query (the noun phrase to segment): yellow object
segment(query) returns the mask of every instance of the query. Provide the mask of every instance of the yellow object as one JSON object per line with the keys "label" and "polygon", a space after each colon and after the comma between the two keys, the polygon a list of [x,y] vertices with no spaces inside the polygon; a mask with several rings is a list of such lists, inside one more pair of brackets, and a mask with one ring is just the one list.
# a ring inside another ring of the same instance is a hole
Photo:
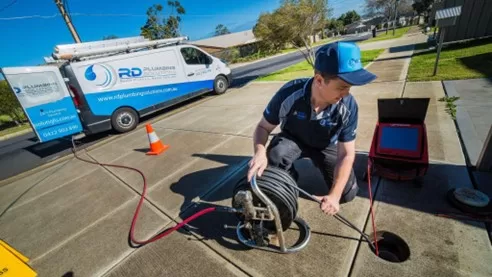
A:
{"label": "yellow object", "polygon": [[2,240],[0,240],[0,246],[2,246],[11,252],[21,260],[25,263],[26,263],[30,260],[19,252],[17,251],[5,242]]}
{"label": "yellow object", "polygon": [[6,243],[0,239],[0,277],[15,277],[19,276],[26,277],[33,277],[37,276],[36,272],[28,265],[26,263],[29,259],[14,249]]}

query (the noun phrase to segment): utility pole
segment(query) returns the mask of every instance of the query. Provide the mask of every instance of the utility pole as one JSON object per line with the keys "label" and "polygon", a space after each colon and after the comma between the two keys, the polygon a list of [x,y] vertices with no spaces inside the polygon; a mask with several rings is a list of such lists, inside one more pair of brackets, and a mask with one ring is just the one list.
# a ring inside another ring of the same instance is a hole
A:
{"label": "utility pole", "polygon": [[54,1],[58,8],[70,32],[73,38],[76,43],[81,43],[80,37],[79,36],[73,25],[69,16],[65,10],[62,0],[54,0]]}
{"label": "utility pole", "polygon": [[397,17],[398,9],[397,5],[398,7],[398,1],[400,0],[395,0],[395,16],[393,24],[393,37],[395,34],[395,28]]}

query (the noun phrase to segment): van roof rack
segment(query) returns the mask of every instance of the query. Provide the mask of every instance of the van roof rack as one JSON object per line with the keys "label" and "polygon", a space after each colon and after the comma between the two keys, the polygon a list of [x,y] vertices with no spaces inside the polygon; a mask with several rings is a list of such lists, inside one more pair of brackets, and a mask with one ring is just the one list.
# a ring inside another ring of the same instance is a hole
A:
{"label": "van roof rack", "polygon": [[54,49],[54,53],[61,54],[75,53],[77,52],[96,49],[102,49],[115,46],[126,45],[133,43],[148,41],[149,40],[142,36],[137,36],[135,37],[121,38],[105,40],[85,42],[83,43],[76,43],[68,44],[56,45]]}
{"label": "van roof rack", "polygon": [[90,59],[96,57],[103,57],[117,54],[123,52],[131,52],[136,50],[140,50],[151,47],[156,48],[165,46],[176,45],[183,41],[188,40],[187,36],[156,40],[149,40],[141,37],[135,37],[119,39],[107,40],[73,44],[59,45],[55,47],[55,51],[52,53],[52,57],[56,60],[70,60],[80,58]]}

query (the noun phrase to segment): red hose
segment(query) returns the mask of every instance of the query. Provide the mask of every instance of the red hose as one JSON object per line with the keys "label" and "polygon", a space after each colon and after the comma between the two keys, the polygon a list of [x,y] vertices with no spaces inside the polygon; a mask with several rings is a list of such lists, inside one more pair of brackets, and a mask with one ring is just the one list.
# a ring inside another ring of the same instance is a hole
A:
{"label": "red hose", "polygon": [[367,170],[369,194],[370,200],[370,205],[371,217],[373,232],[375,248],[376,256],[379,256],[378,245],[377,237],[376,233],[376,229],[374,217],[373,206],[372,192],[371,181],[371,172],[370,170],[371,166],[371,162],[369,158]]}
{"label": "red hose", "polygon": [[153,242],[168,235],[184,226],[189,222],[205,214],[215,211],[217,209],[214,207],[210,207],[197,212],[184,220],[180,223],[173,227],[168,229],[154,237],[144,241],[136,240],[134,236],[134,231],[138,216],[146,194],[147,190],[147,182],[144,173],[139,170],[135,168],[121,165],[109,164],[91,161],[80,157],[76,154],[75,146],[74,144],[73,152],[75,157],[80,160],[88,163],[97,165],[110,167],[121,168],[135,171],[140,174],[143,180],[143,190],[138,204],[131,223],[130,232],[130,239],[134,244],[143,245]]}

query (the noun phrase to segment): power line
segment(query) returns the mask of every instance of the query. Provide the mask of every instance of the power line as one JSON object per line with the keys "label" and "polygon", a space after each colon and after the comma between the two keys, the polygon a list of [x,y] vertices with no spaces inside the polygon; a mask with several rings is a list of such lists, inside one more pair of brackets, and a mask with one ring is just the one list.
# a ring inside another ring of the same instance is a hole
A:
{"label": "power line", "polygon": [[31,19],[37,18],[44,19],[49,19],[54,18],[59,16],[59,14],[55,14],[51,15],[34,15],[22,16],[10,17],[0,18],[0,20],[5,20],[3,21],[12,20]]}
{"label": "power line", "polygon": [[[102,17],[106,16],[111,17],[147,17],[147,15],[145,14],[124,14],[126,13],[120,14],[99,13],[93,14],[95,13],[70,13],[71,17],[83,16],[94,17]],[[60,15],[58,14],[54,14],[52,15],[30,15],[10,17],[6,17],[0,18],[0,20],[12,20],[25,19],[38,18],[49,19]],[[217,17],[221,15],[213,14],[184,14],[186,15],[180,15],[184,18],[189,17]],[[226,15],[233,16],[237,16],[246,15],[244,14],[228,14]]]}
{"label": "power line", "polygon": [[8,4],[2,8],[1,7],[0,12],[2,12],[12,6],[16,3],[18,2],[18,0],[14,0]]}
{"label": "power line", "polygon": [[[104,16],[111,17],[147,17],[147,15],[145,14],[118,14],[100,13],[96,14],[88,13],[72,13],[71,12],[70,17],[84,16],[93,17],[106,17]],[[54,14],[52,15],[30,15],[10,17],[6,17],[0,18],[0,20],[10,20],[31,19],[37,18],[46,19],[50,19],[61,15],[57,14]],[[189,17],[216,17],[219,15],[215,14],[190,14],[186,15],[186,14],[181,16],[184,18]],[[243,14],[229,14],[228,15],[232,16],[236,16],[245,15]]]}

